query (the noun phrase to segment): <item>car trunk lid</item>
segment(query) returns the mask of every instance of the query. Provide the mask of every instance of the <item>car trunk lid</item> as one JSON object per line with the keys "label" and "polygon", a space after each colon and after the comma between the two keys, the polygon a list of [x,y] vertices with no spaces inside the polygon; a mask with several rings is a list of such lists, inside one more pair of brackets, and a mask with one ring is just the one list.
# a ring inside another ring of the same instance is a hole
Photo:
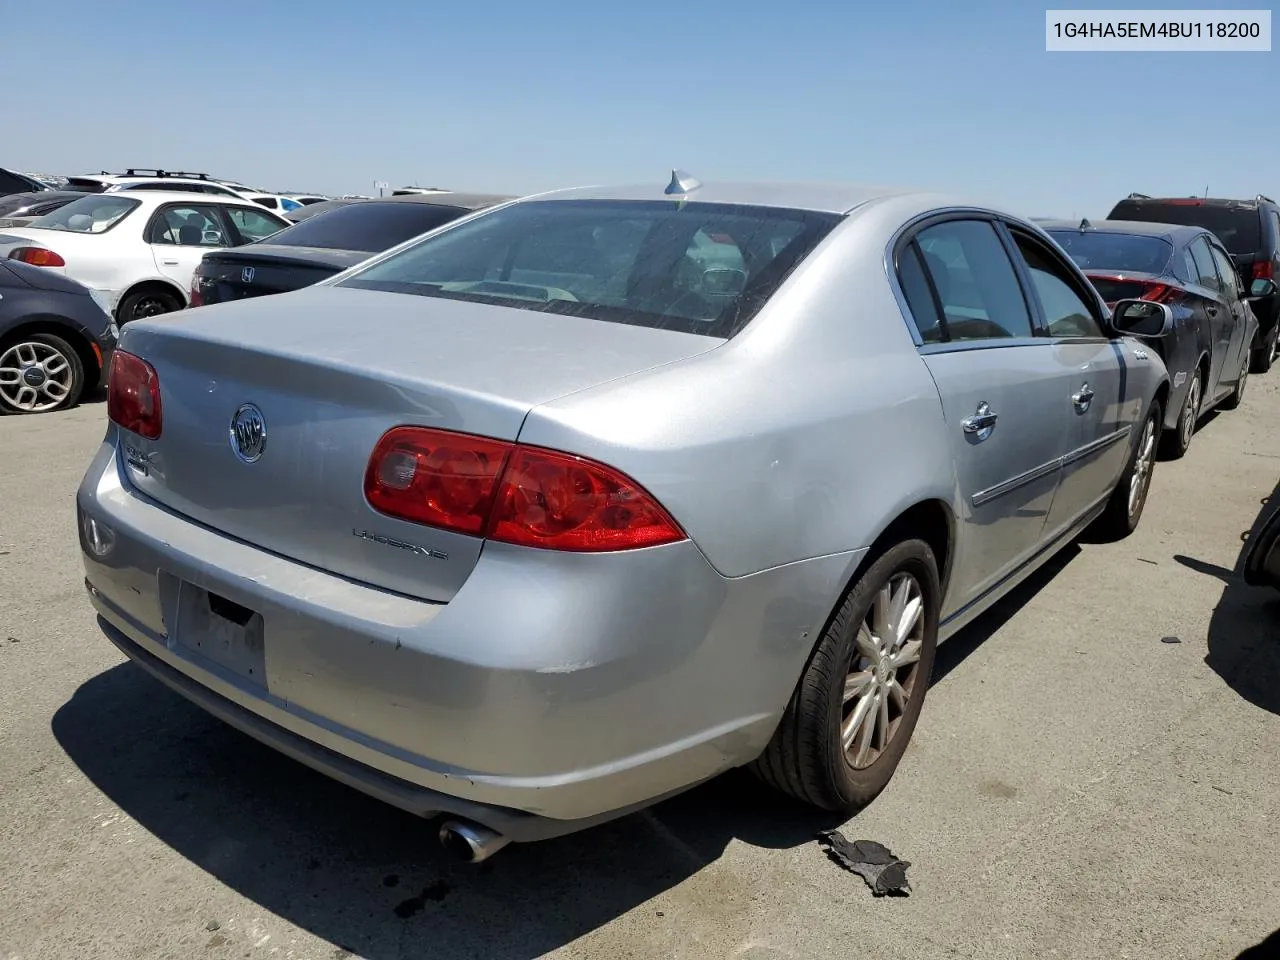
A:
{"label": "car trunk lid", "polygon": [[198,271],[202,296],[208,304],[285,292],[309,286],[359,263],[373,255],[367,252],[264,244],[206,254]]}
{"label": "car trunk lid", "polygon": [[[474,568],[483,540],[380,515],[365,500],[362,483],[370,454],[381,435],[396,425],[417,424],[514,441],[530,408],[567,394],[708,351],[724,341],[714,338],[486,304],[324,286],[275,297],[211,306],[160,320],[135,322],[123,330],[121,348],[144,357],[158,371],[164,420],[162,436],[154,442],[121,430],[123,454],[131,481],[144,495],[202,524],[300,562],[415,597],[447,602]],[[244,404],[253,404],[265,420],[266,441],[259,460],[245,463],[232,449],[233,421]]]}

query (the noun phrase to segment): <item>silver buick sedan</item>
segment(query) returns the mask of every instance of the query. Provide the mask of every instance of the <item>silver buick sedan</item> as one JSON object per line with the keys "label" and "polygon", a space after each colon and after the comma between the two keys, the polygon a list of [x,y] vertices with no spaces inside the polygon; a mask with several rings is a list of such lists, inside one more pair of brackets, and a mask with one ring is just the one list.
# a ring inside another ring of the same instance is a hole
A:
{"label": "silver buick sedan", "polygon": [[1138,524],[1149,489],[1168,376],[1156,353],[1125,334],[1160,337],[1173,322],[1165,305],[1123,300],[1110,313],[1082,274],[1038,226],[992,209],[916,192],[837,186],[698,182],[677,170],[669,183],[562,191],[505,203],[410,241],[308,290],[129,324],[113,359],[108,406],[111,427],[77,494],[87,590],[108,638],[151,674],[222,719],[302,762],[406,810],[443,819],[442,841],[468,858],[600,823],[744,764],[777,788],[824,809],[852,812],[887,785],[921,714],[937,644],[974,618],[1091,523],[1122,536]]}

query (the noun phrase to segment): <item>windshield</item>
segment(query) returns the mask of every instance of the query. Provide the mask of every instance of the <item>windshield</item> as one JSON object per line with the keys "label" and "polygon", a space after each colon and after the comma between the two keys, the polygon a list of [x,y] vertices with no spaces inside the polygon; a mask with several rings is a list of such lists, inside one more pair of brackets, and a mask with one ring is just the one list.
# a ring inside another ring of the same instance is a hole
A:
{"label": "windshield", "polygon": [[499,303],[513,307],[729,338],[745,326],[792,270],[839,221],[839,215],[789,209],[676,201],[628,201],[549,200],[515,203],[454,227],[359,271],[339,285],[447,298]]}
{"label": "windshield", "polygon": [[1201,227],[1216,234],[1230,254],[1249,255],[1258,251],[1262,245],[1259,213],[1257,209],[1204,203],[1197,201],[1162,202],[1140,201],[1122,201],[1112,211],[1107,219],[1165,223]]}
{"label": "windshield", "polygon": [[103,233],[113,227],[139,205],[140,201],[115,194],[97,194],[83,197],[31,222],[28,226],[38,228],[83,233]]}
{"label": "windshield", "polygon": [[1077,230],[1053,230],[1049,234],[1071,257],[1082,270],[1101,270],[1158,274],[1165,273],[1175,248],[1167,241],[1157,237],[1101,232],[1081,232]]}
{"label": "windshield", "polygon": [[426,203],[371,201],[338,206],[311,217],[281,231],[270,240],[273,245],[286,245],[376,253],[385,250],[458,218],[469,211],[461,208]]}

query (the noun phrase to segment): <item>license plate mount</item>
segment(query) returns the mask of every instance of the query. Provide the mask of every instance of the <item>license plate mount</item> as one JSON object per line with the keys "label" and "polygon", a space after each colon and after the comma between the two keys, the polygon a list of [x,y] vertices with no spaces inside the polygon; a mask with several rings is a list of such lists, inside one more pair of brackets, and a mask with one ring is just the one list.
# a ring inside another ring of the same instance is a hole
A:
{"label": "license plate mount", "polygon": [[172,642],[193,659],[206,661],[246,682],[266,688],[264,622],[261,614],[229,599],[183,580],[179,585],[176,624],[171,633]]}

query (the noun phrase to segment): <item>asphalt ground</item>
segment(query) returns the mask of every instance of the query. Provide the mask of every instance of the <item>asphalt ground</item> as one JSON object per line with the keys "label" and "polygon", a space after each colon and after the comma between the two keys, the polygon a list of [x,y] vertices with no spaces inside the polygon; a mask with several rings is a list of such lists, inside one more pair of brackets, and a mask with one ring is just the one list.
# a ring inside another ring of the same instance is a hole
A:
{"label": "asphalt ground", "polygon": [[1252,377],[1244,406],[1206,421],[1184,461],[1158,464],[1141,528],[1124,542],[1074,545],[967,631],[943,646],[919,729],[895,779],[875,804],[841,827],[850,839],[875,839],[909,862],[910,897],[874,898],[861,880],[830,861],[812,837],[829,823],[775,799],[747,776],[728,776],[642,814],[570,838],[509,848],[479,867],[447,861],[426,824],[310,772],[207,716],[127,663],[99,633],[83,591],[74,520],[74,490],[105,429],[101,401],[55,415],[0,420],[0,960],[123,958],[535,958],[1006,958],[1233,958],[1280,928],[1280,594],[1246,587],[1235,573],[1243,539],[1280,480],[1280,373]]}

